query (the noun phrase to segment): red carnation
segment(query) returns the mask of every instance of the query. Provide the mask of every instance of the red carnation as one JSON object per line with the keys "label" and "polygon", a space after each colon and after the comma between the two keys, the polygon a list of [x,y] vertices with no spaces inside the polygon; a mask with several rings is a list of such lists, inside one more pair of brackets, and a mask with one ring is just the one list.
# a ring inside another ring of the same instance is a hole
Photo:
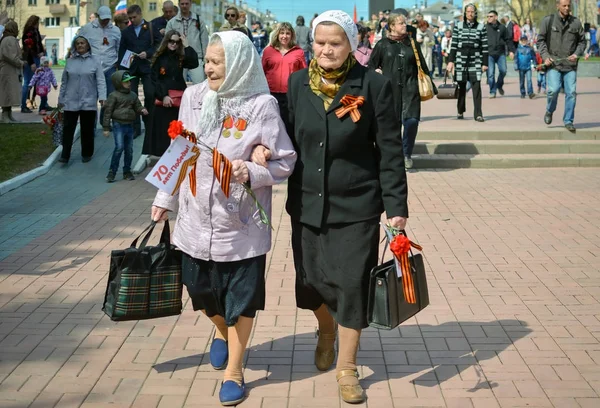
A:
{"label": "red carnation", "polygon": [[171,122],[168,129],[168,135],[173,139],[182,134],[184,130],[183,123],[180,121],[171,121]]}
{"label": "red carnation", "polygon": [[390,249],[394,255],[398,258],[404,254],[409,253],[411,246],[410,240],[405,236],[400,234],[395,236],[390,244]]}

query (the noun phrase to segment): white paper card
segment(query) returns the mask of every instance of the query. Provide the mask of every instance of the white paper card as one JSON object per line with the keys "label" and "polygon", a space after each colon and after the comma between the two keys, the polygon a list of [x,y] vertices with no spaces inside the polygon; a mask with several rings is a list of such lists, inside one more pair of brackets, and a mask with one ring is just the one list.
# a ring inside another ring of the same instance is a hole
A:
{"label": "white paper card", "polygon": [[[184,162],[194,155],[192,148],[196,145],[181,136],[177,136],[167,150],[149,173],[145,180],[149,182],[161,190],[173,195],[176,193],[175,188]],[[187,167],[187,173],[191,172],[191,167]]]}
{"label": "white paper card", "polygon": [[133,60],[137,54],[127,49],[120,64],[122,66],[126,68],[130,68],[131,64],[133,61]]}

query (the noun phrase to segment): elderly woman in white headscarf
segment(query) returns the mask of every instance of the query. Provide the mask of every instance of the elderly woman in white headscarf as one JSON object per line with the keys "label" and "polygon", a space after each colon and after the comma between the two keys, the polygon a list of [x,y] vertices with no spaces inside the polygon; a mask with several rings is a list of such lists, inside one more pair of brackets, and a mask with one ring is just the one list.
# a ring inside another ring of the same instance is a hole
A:
{"label": "elderly woman in white headscarf", "polygon": [[[158,193],[152,206],[152,219],[165,220],[168,211],[174,211],[178,205],[177,221],[172,242],[183,251],[182,276],[195,310],[200,310],[207,315],[216,327],[209,355],[212,366],[216,369],[225,369],[224,380],[219,395],[222,405],[235,405],[244,399],[245,385],[242,373],[243,358],[257,310],[263,310],[265,305],[265,280],[266,254],[271,248],[271,228],[262,221],[252,198],[246,194],[242,183],[249,183],[257,198],[270,218],[272,186],[287,179],[294,167],[296,155],[280,115],[276,99],[271,96],[261,65],[261,60],[247,36],[237,31],[214,33],[210,39],[205,56],[205,70],[207,81],[187,88],[182,98],[179,116],[185,129],[194,132],[201,143],[215,148],[232,162],[232,174],[229,197],[224,194],[222,185],[213,172],[213,155],[202,146],[196,169],[196,182],[195,195],[191,192],[189,178],[181,185],[178,195],[172,196],[163,192]],[[273,153],[267,167],[250,162],[252,149],[259,144],[267,147]]]}
{"label": "elderly woman in white headscarf", "polygon": [[[349,15],[342,11],[326,11],[315,19],[313,25],[313,58],[308,69],[301,70],[291,75],[288,88],[291,136],[298,155],[298,161],[288,183],[287,210],[292,220],[292,244],[296,274],[296,301],[299,308],[313,310],[319,327],[315,359],[316,368],[323,371],[329,369],[335,358],[335,340],[339,335],[339,352],[336,369],[339,388],[343,400],[350,403],[361,403],[365,397],[358,379],[356,360],[361,332],[367,325],[368,278],[370,270],[377,265],[381,213],[385,211],[388,224],[403,230],[408,218],[406,176],[404,166],[400,122],[394,115],[394,100],[390,80],[358,64],[353,54],[357,47],[357,28]],[[268,154],[257,147],[255,154],[258,160]]]}

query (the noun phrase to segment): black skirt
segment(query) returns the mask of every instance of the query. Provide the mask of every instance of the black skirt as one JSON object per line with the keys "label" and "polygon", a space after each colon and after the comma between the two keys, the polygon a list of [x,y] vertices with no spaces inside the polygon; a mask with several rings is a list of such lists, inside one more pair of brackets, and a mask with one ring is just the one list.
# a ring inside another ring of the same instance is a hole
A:
{"label": "black skirt", "polygon": [[205,310],[207,316],[212,317],[218,315],[223,317],[227,326],[234,326],[240,316],[254,318],[257,310],[264,310],[265,304],[265,283],[266,255],[232,262],[219,262],[200,260],[192,257],[184,253],[182,261],[182,280],[188,291],[194,310]]}
{"label": "black skirt", "polygon": [[369,273],[377,264],[380,232],[379,217],[371,220],[348,224],[327,225],[321,228],[312,227],[292,220],[292,244],[296,274],[296,303],[299,308],[314,310],[325,304],[336,321],[345,328],[360,329],[367,327],[367,312]]}
{"label": "black skirt", "polygon": [[148,122],[151,122],[150,131],[147,131],[145,137],[142,152],[144,154],[161,157],[170,145],[171,140],[168,134],[169,123],[174,120],[178,120],[179,112],[179,107],[172,107],[168,108],[159,106],[155,106],[152,113],[152,117],[148,118]]}

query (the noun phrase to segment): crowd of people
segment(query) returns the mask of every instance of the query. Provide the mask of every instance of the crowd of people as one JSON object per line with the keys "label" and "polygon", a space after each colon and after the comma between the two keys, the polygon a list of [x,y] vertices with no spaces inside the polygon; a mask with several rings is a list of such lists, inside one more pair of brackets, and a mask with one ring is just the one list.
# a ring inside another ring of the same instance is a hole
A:
{"label": "crowd of people", "polygon": [[[464,119],[467,91],[473,91],[475,121],[482,122],[481,80],[487,75],[491,98],[503,94],[507,57],[513,59],[520,76],[522,97],[535,97],[531,84],[532,69],[546,73],[547,105],[544,121],[550,125],[561,87],[567,99],[563,121],[567,129],[573,130],[577,60],[598,48],[587,44],[582,23],[571,15],[571,0],[557,0],[557,12],[544,18],[536,29],[528,20],[517,29],[516,22],[499,20],[496,11],[488,11],[485,24],[479,20],[476,5],[466,4],[461,20],[448,27],[437,27],[417,14],[413,20],[404,8],[378,14],[369,23],[357,23],[344,11],[334,10],[315,15],[307,26],[301,15],[294,26],[286,21],[271,28],[256,21],[248,29],[244,14],[234,7],[227,8],[220,31],[210,35],[200,17],[191,12],[191,0],[179,0],[177,13],[172,2],[164,2],[162,17],[146,22],[138,5],[127,8],[128,24],[121,28],[113,23],[109,7],[102,6],[73,40],[60,83],[58,103],[64,110],[63,163],[69,162],[76,123],[80,122],[83,163],[92,160],[98,103],[102,108],[99,118],[106,136],[114,135],[115,147],[106,181],[114,182],[124,154],[123,179],[134,180],[131,170],[133,139],[141,133],[140,117],[144,118],[146,130],[142,153],[161,157],[170,145],[169,124],[176,119],[204,145],[213,146],[215,151],[202,151],[202,165],[192,167],[195,177],[185,178],[176,194],[158,191],[151,210],[152,220],[166,220],[170,211],[177,211],[177,221],[172,242],[183,252],[182,277],[194,309],[203,312],[216,326],[209,353],[210,363],[216,370],[225,370],[219,394],[222,405],[236,405],[246,398],[242,362],[257,311],[265,309],[266,255],[271,247],[271,229],[264,218],[256,215],[253,200],[258,200],[270,218],[272,185],[288,180],[286,209],[291,219],[297,307],[313,311],[318,325],[314,363],[319,370],[328,371],[336,359],[335,341],[339,341],[335,370],[343,401],[360,404],[366,397],[358,379],[357,356],[362,330],[367,327],[368,276],[378,261],[380,218],[384,212],[389,226],[403,231],[408,219],[406,168],[412,168],[412,154],[421,118],[422,79],[451,74],[458,85],[457,119]],[[0,101],[3,122],[13,122],[11,107],[32,98],[26,93],[37,89],[40,96],[58,83],[47,71],[48,63],[39,33],[39,18],[32,16],[26,23],[20,47],[17,23],[5,20],[0,49]],[[231,184],[226,189],[218,185],[227,179],[214,176],[215,157],[227,157],[231,164]],[[137,95],[140,81],[145,92],[143,105]],[[51,109],[45,101],[39,108]],[[568,31],[570,36],[552,34]]]}

